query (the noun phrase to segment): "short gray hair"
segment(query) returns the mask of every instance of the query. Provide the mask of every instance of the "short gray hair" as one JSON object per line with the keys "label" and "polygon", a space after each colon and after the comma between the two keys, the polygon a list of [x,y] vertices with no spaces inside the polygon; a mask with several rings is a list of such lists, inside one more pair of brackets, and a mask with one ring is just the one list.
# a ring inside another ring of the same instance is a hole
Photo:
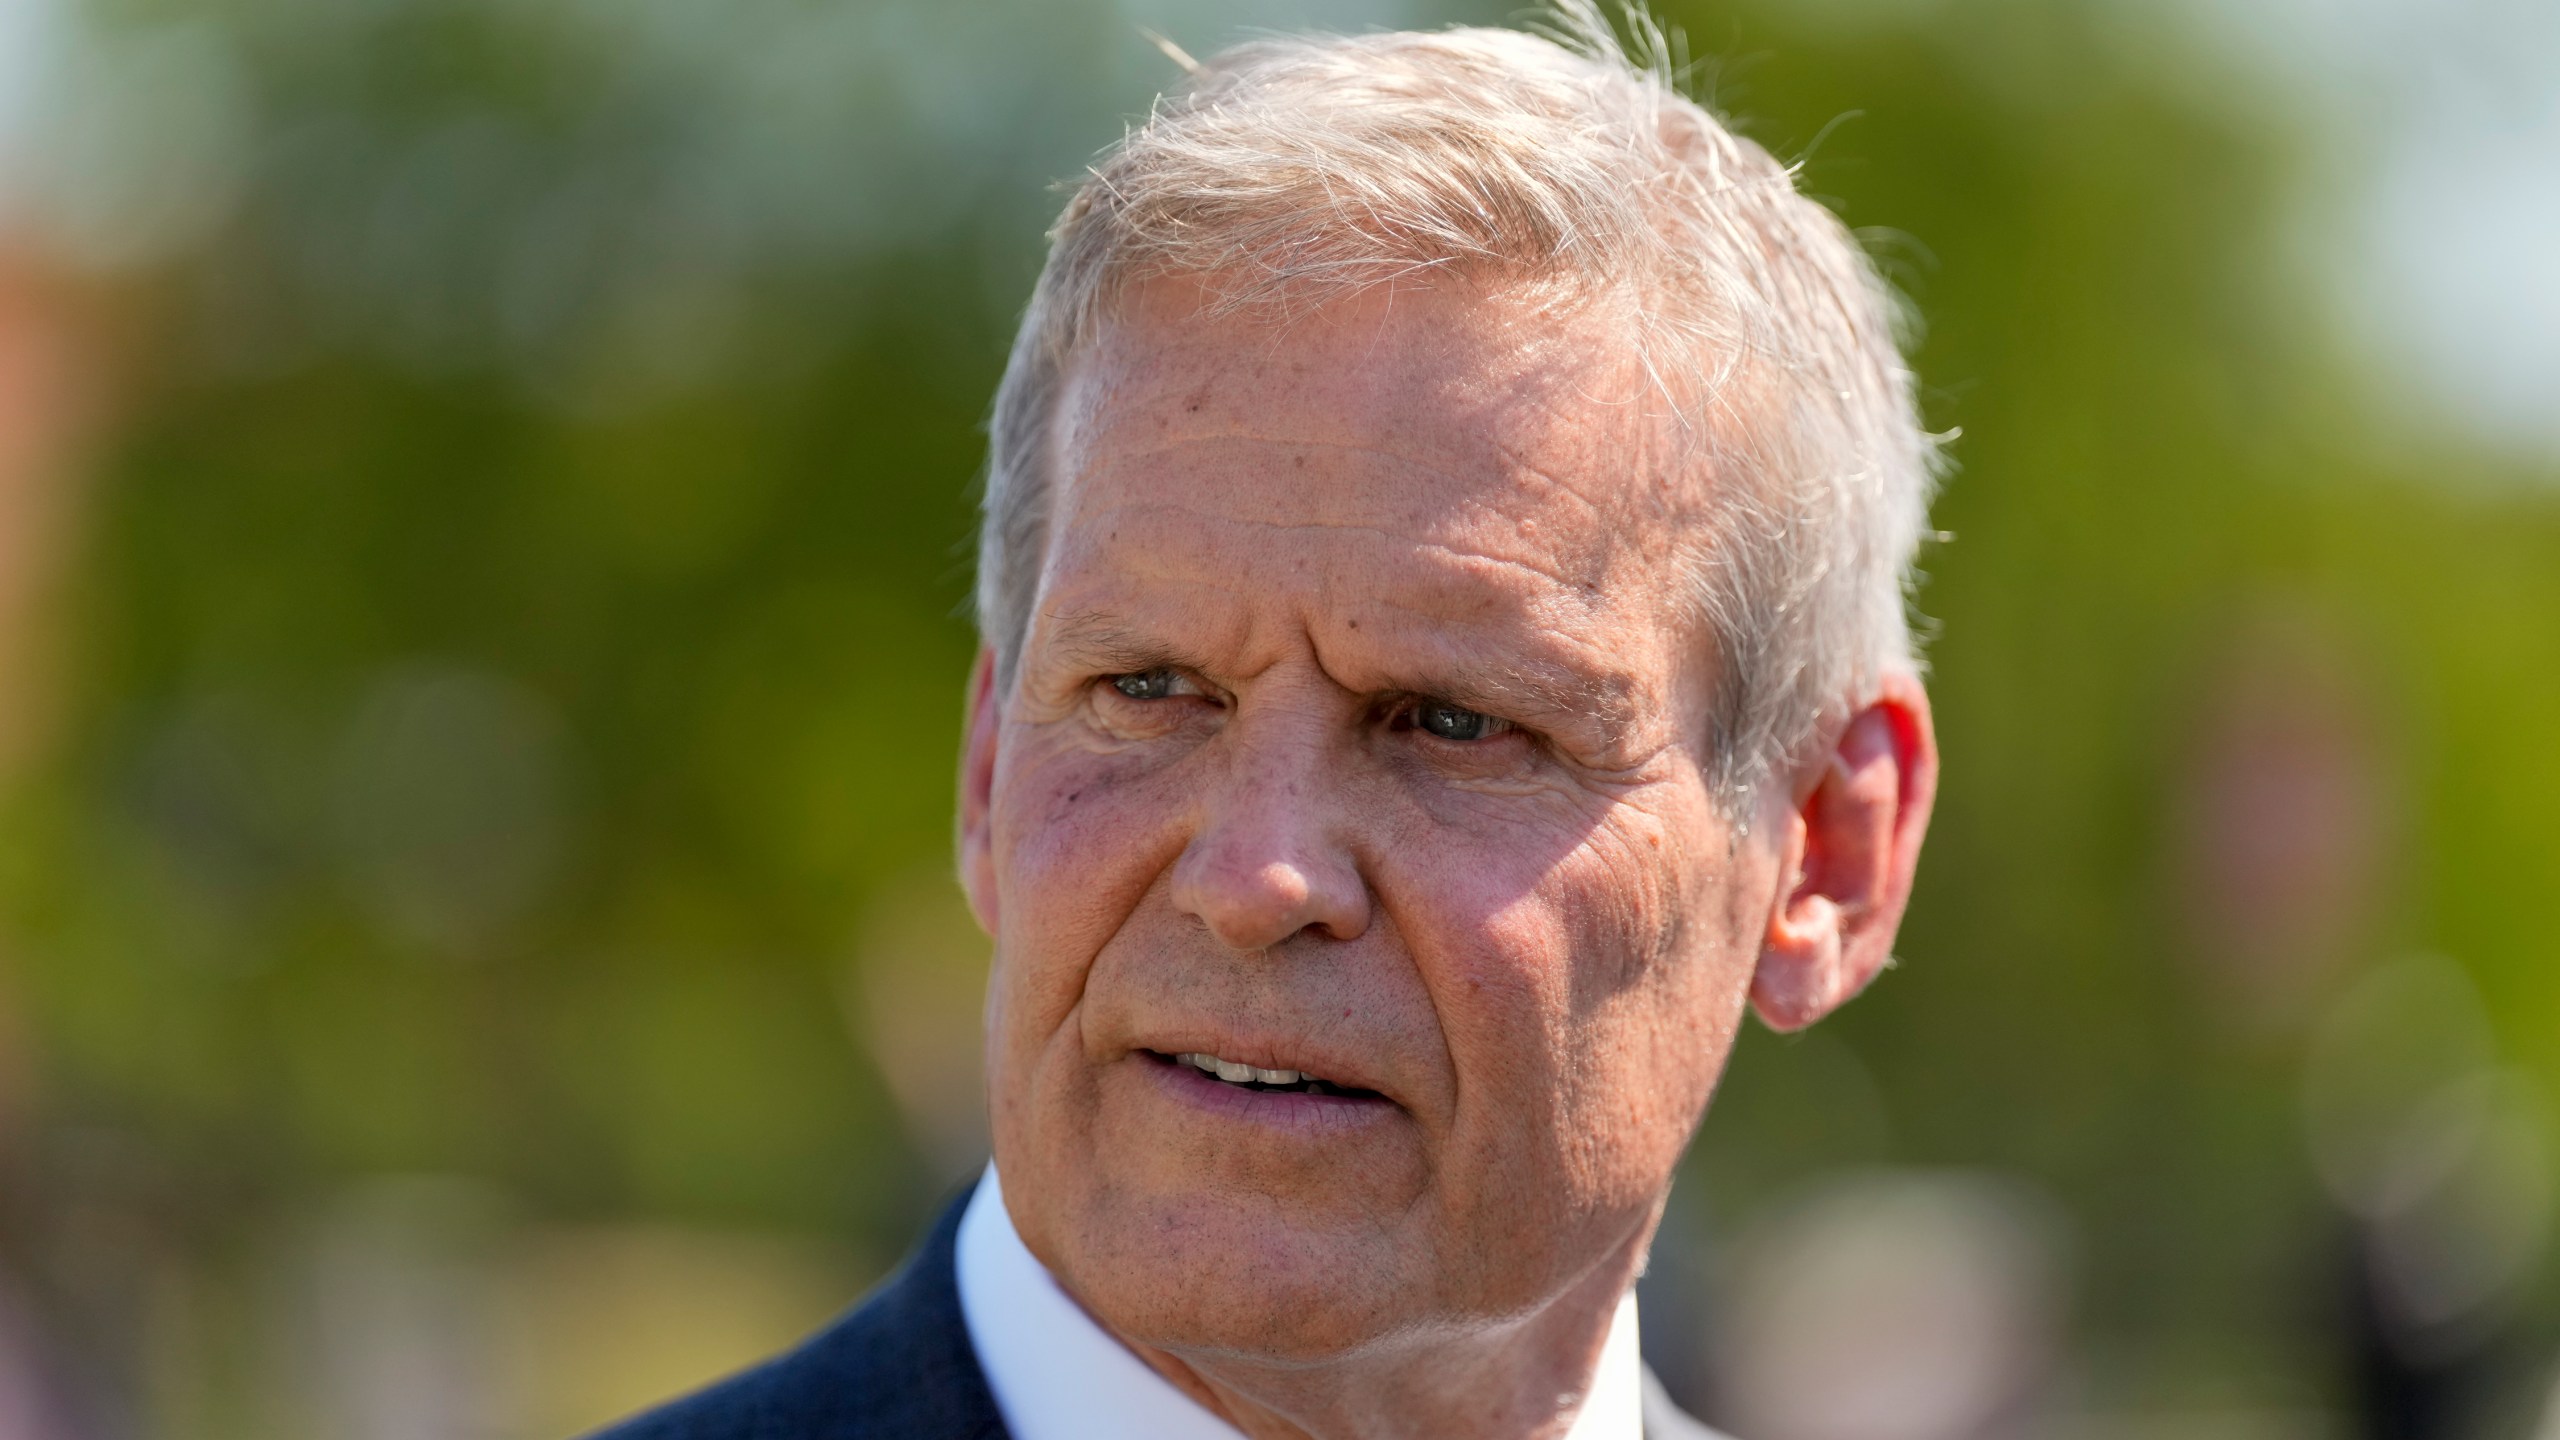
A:
{"label": "short gray hair", "polygon": [[1907,596],[1937,472],[1938,445],[1919,425],[1892,293],[1839,220],[1795,189],[1793,172],[1678,92],[1661,35],[1636,11],[1632,55],[1589,0],[1556,0],[1541,34],[1485,28],[1254,40],[1210,58],[1097,161],[1065,206],[994,403],[980,536],[977,621],[1008,685],[1030,620],[1046,538],[1053,409],[1064,376],[1128,284],[1177,274],[1203,283],[1217,315],[1275,303],[1307,303],[1440,269],[1496,280],[1548,281],[1628,297],[1645,366],[1703,445],[1713,481],[1692,555],[1696,602],[1720,649],[1709,758],[1718,795],[1738,808],[1841,712],[1870,698],[1883,668],[1915,659]]}

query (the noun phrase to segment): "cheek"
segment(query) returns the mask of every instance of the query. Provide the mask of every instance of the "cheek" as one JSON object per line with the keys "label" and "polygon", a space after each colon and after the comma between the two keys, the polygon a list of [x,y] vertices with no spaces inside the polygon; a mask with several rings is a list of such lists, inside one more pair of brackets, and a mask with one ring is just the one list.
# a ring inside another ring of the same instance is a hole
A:
{"label": "cheek", "polygon": [[[1535,827],[1522,825],[1477,837],[1438,832],[1430,849],[1407,849],[1414,861],[1396,866],[1382,889],[1403,898],[1407,933],[1448,939],[1440,957],[1449,979],[1492,1004],[1517,1043],[1538,1035],[1562,1045],[1575,1032],[1606,1019],[1622,996],[1661,982],[1666,959],[1689,947],[1691,911],[1709,888],[1687,874],[1681,854],[1659,841],[1661,826],[1611,817],[1534,844]],[[1430,938],[1421,938],[1416,949],[1435,949]]]}
{"label": "cheek", "polygon": [[991,801],[991,858],[1001,915],[996,967],[998,1064],[1020,1063],[1058,1032],[1078,1002],[1095,956],[1120,929],[1150,885],[1180,853],[1183,811],[1172,775],[1127,756],[1023,744],[1014,752],[1022,757],[997,773]]}
{"label": "cheek", "polygon": [[1454,1166],[1448,1179],[1475,1203],[1503,1208],[1548,1201],[1553,1187],[1537,1177],[1552,1176],[1568,1138],[1563,1080],[1580,1066],[1576,978],[1591,954],[1588,887],[1578,883],[1573,844],[1562,839],[1543,847],[1522,843],[1536,832],[1523,825],[1504,835],[1474,836],[1437,828],[1428,847],[1403,847],[1379,867],[1377,889],[1427,989],[1453,1067],[1459,1107],[1450,1118]]}
{"label": "cheek", "polygon": [[1640,830],[1624,845],[1586,849],[1562,881],[1578,894],[1574,943],[1584,959],[1575,970],[1571,1010],[1578,1063],[1563,1085],[1571,1132],[1586,1143],[1581,1163],[1596,1175],[1616,1175],[1615,1184],[1655,1184],[1688,1141],[1729,1055],[1758,953],[1736,921],[1747,876],[1728,862],[1720,830],[1704,830],[1712,844],[1649,846]]}
{"label": "cheek", "polygon": [[1612,1210],[1650,1202],[1693,1126],[1730,1044],[1750,970],[1725,933],[1729,876],[1700,865],[1695,850],[1666,840],[1663,827],[1642,818],[1599,826],[1523,865],[1520,850],[1460,856],[1407,894],[1424,896],[1402,920],[1435,994],[1470,1113],[1460,1116],[1465,1148],[1507,1171],[1529,1164],[1555,1181],[1566,1211]]}

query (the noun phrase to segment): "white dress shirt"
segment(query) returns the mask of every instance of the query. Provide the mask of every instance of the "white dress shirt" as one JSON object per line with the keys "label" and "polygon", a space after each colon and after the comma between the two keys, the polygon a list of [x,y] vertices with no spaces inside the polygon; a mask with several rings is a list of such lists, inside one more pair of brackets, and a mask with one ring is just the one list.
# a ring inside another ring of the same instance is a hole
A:
{"label": "white dress shirt", "polygon": [[[966,1326],[998,1409],[1015,1440],[1241,1440],[1242,1433],[1185,1394],[1106,1332],[1061,1287],[1021,1241],[1004,1206],[998,1176],[991,1164],[963,1214],[956,1241],[956,1281]],[[1634,1297],[1630,1291],[1616,1311],[1590,1394],[1568,1432],[1567,1440],[1643,1440],[1642,1374]]]}

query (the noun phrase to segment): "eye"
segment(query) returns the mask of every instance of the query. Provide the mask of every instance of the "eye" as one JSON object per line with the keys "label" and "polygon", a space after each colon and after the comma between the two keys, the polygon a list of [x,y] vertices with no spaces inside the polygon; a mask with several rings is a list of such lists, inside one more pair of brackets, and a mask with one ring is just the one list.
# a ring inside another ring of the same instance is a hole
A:
{"label": "eye", "polygon": [[1110,683],[1120,694],[1134,700],[1155,700],[1169,698],[1180,692],[1182,678],[1171,668],[1160,668],[1110,677]]}
{"label": "eye", "polygon": [[1418,703],[1411,715],[1414,726],[1440,739],[1463,743],[1490,739],[1512,729],[1511,722],[1442,701],[1425,700]]}

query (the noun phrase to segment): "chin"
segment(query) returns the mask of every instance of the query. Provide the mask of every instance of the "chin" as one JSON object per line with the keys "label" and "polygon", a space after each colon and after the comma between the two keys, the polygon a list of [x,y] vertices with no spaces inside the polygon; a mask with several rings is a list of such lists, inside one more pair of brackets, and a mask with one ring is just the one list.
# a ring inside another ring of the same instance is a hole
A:
{"label": "chin", "polygon": [[1424,1321],[1430,1283],[1409,1264],[1425,1248],[1353,1217],[1327,1216],[1293,1224],[1274,1215],[1272,1202],[1243,1202],[1215,1195],[1187,1195],[1167,1200],[1103,1206],[1077,1226],[1078,1242],[1052,1266],[1087,1308],[1123,1338],[1175,1353],[1214,1352],[1291,1363],[1323,1363],[1387,1342]]}

